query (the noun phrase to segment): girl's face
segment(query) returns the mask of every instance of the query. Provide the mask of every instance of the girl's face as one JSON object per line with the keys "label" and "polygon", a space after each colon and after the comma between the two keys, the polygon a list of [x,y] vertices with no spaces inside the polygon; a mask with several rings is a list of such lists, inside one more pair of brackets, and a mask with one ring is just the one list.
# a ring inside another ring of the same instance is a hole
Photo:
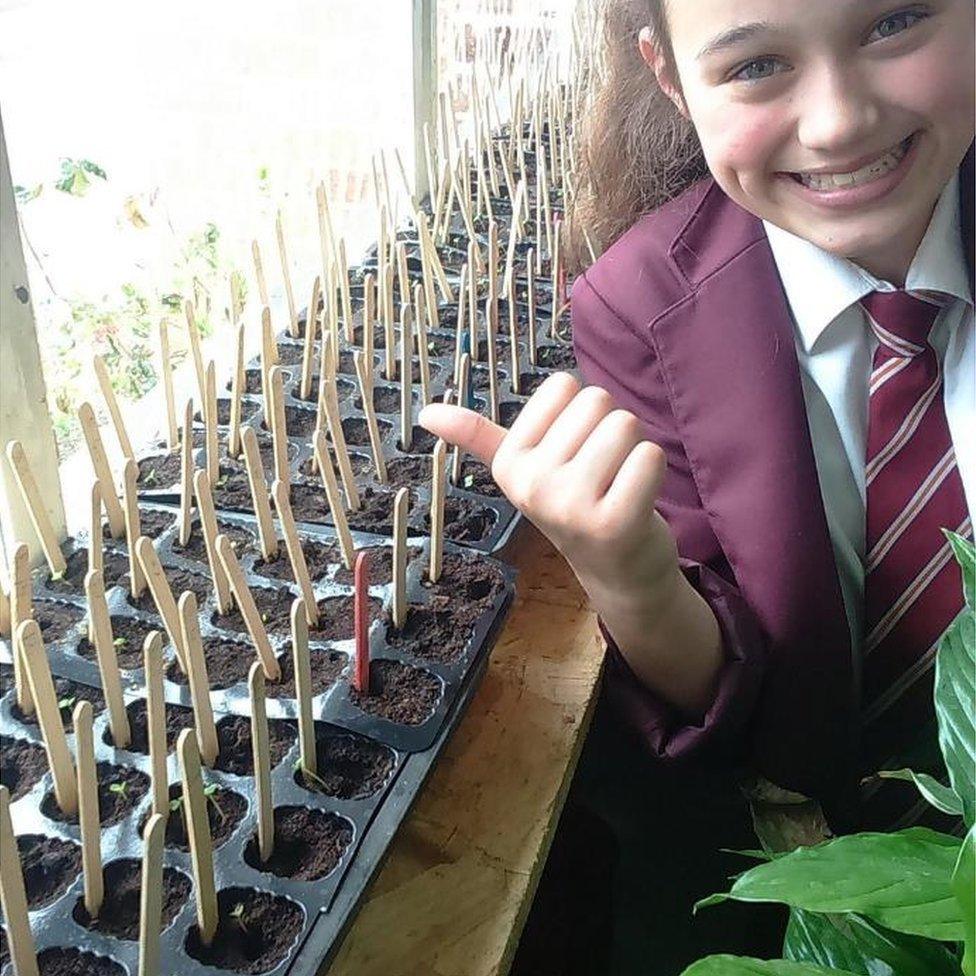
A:
{"label": "girl's face", "polygon": [[666,11],[678,77],[671,78],[658,49],[642,33],[641,52],[655,70],[662,85],[693,120],[712,174],[725,193],[747,210],[831,252],[857,261],[884,278],[902,278],[924,233],[939,193],[957,168],[974,134],[974,8],[972,0],[940,0],[915,4],[867,0],[667,0]]}

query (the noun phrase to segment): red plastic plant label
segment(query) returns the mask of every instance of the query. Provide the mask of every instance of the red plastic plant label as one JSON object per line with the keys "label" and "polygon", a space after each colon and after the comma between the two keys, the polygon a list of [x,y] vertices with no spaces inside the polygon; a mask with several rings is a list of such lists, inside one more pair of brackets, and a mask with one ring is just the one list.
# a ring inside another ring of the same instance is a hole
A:
{"label": "red plastic plant label", "polygon": [[368,613],[369,599],[369,554],[364,550],[357,554],[354,566],[354,620],[355,656],[352,677],[352,684],[359,693],[368,693],[369,685],[369,641],[368,637],[369,625]]}

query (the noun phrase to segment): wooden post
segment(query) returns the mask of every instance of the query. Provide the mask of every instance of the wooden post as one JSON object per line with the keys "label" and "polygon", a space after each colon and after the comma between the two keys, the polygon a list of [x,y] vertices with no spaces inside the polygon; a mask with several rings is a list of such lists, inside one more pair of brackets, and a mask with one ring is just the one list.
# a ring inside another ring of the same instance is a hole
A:
{"label": "wooden post", "polygon": [[139,471],[137,461],[130,459],[125,462],[123,473],[123,493],[125,525],[130,573],[130,593],[134,599],[139,599],[145,587],[145,580],[135,554],[135,542],[142,534],[138,507],[137,486]]}
{"label": "wooden post", "polygon": [[401,306],[400,321],[400,370],[401,394],[400,398],[401,416],[401,426],[400,449],[404,452],[409,452],[412,445],[413,414],[412,409],[412,319],[410,306],[404,302]]}
{"label": "wooden post", "polygon": [[89,916],[94,919],[98,917],[104,897],[104,883],[100,843],[101,832],[93,732],[93,710],[90,701],[80,701],[74,706],[73,717],[77,758],[77,784],[79,823],[82,846],[82,862],[84,885],[84,905]]}
{"label": "wooden post", "polygon": [[180,668],[185,674],[186,670],[186,657],[182,642],[182,636],[176,602],[169,583],[152,543],[147,537],[141,537],[136,544],[137,555],[139,559],[158,610],[175,651]]}
{"label": "wooden post", "polygon": [[258,526],[263,559],[267,562],[273,561],[277,557],[278,551],[267,488],[260,455],[255,433],[250,426],[245,425],[242,429],[242,441],[253,506]]}
{"label": "wooden post", "polygon": [[353,544],[346,517],[343,509],[327,443],[323,432],[319,431],[315,438],[314,450],[336,533],[345,567],[351,570],[353,566]]}
{"label": "wooden post", "polygon": [[197,391],[200,403],[204,404],[206,400],[205,371],[202,355],[199,331],[195,318],[194,306],[190,300],[185,300],[184,305],[184,311],[187,324],[187,330],[189,345],[197,383]]}
{"label": "wooden post", "polygon": [[124,514],[118,499],[113,477],[91,404],[86,401],[81,404],[78,410],[78,417],[88,449],[95,475],[99,482],[103,501],[108,519],[110,531],[113,538],[120,538],[124,533]]}
{"label": "wooden post", "polygon": [[313,370],[314,366],[314,349],[318,326],[318,306],[320,291],[320,279],[317,275],[313,282],[312,292],[306,319],[300,386],[300,395],[302,399],[308,399],[311,394]]}
{"label": "wooden post", "polygon": [[214,766],[218,753],[218,741],[209,694],[209,682],[199,626],[197,599],[192,591],[186,591],[181,594],[178,606],[192,703],[199,751],[203,762],[209,767]]}
{"label": "wooden post", "polygon": [[39,626],[35,620],[21,622],[14,637],[20,646],[52,775],[56,802],[63,813],[70,816],[76,813],[78,805],[75,771],[62,724],[52,677],[45,652]]}
{"label": "wooden post", "polygon": [[259,855],[262,862],[266,862],[273,852],[274,842],[274,817],[271,785],[270,744],[266,711],[265,676],[257,661],[251,667],[248,677],[251,715],[251,731],[257,813],[257,826]]}
{"label": "wooden post", "polygon": [[209,945],[212,941],[218,925],[218,910],[214,878],[212,841],[207,813],[207,802],[203,788],[199,751],[193,729],[184,729],[178,738],[177,749],[181,773],[184,812],[186,819],[196,900],[198,934],[203,945]]}
{"label": "wooden post", "polygon": [[279,208],[276,218],[276,235],[289,316],[289,322],[288,333],[293,337],[298,336],[298,326],[297,315],[283,229],[281,212]]}
{"label": "wooden post", "polygon": [[426,308],[423,287],[418,283],[414,288],[415,307],[417,311],[416,322],[418,359],[420,370],[421,395],[422,407],[430,403],[430,384],[429,353],[426,318],[425,312]]}
{"label": "wooden post", "polygon": [[230,421],[228,435],[228,456],[235,459],[240,456],[240,433],[242,413],[242,397],[244,392],[245,376],[244,337],[244,325],[238,325],[236,329],[235,352],[235,366],[232,381],[230,413]]}
{"label": "wooden post", "polygon": [[534,367],[537,363],[536,322],[535,317],[535,271],[533,255],[533,249],[529,249],[527,256],[527,341],[530,365]]}
{"label": "wooden post", "polygon": [[0,900],[5,918],[10,953],[16,976],[40,976],[33,938],[30,927],[26,894],[22,870],[10,814],[10,792],[6,786],[0,786],[0,848],[8,853],[0,861]]}
{"label": "wooden post", "polygon": [[357,554],[354,572],[354,632],[355,648],[354,665],[352,673],[352,684],[359,693],[368,694],[370,685],[369,669],[370,661],[369,634],[369,559],[368,552],[364,550]]}
{"label": "wooden post", "polygon": [[147,732],[151,777],[152,813],[166,818],[169,812],[168,799],[166,725],[162,661],[162,641],[159,631],[151,631],[145,638],[143,652],[146,688]]}
{"label": "wooden post", "polygon": [[179,530],[179,541],[182,548],[188,545],[192,529],[192,481],[194,468],[193,457],[193,399],[188,399],[185,405],[181,449],[180,508],[180,513],[178,522]]}
{"label": "wooden post", "polygon": [[222,565],[217,555],[215,546],[218,528],[210,484],[210,480],[205,471],[199,470],[194,475],[194,490],[196,495],[201,528],[203,532],[208,563],[213,581],[219,613],[226,614],[233,608],[228,582]]}
{"label": "wooden post", "polygon": [[408,489],[404,487],[397,490],[394,501],[393,581],[393,620],[395,629],[400,630],[404,625],[406,617],[406,562],[408,499]]}
{"label": "wooden post", "polygon": [[273,366],[269,372],[270,390],[270,397],[269,404],[270,424],[274,449],[275,477],[286,484],[290,484],[290,475],[288,463],[288,442],[283,390],[283,369],[279,366]]}
{"label": "wooden post", "polygon": [[[28,545],[18,542],[14,549],[12,560],[10,634],[15,637],[21,624],[33,619],[32,582],[30,572]],[[25,664],[19,644],[15,639],[12,643],[12,653],[17,704],[26,716],[31,716],[35,711]]]}
{"label": "wooden post", "polygon": [[163,890],[163,859],[166,821],[164,816],[153,812],[147,821],[143,833],[143,851],[141,869],[139,951],[138,976],[160,976],[160,933]]}
{"label": "wooden post", "polygon": [[131,732],[123,696],[122,686],[110,617],[105,597],[104,582],[101,571],[94,570],[87,573],[85,580],[85,590],[88,601],[88,610],[96,657],[106,703],[113,743],[116,748],[127,748],[131,740]]}
{"label": "wooden post", "polygon": [[169,451],[175,451],[179,445],[176,415],[168,325],[166,319],[162,318],[159,323],[158,330],[159,337],[160,371],[166,421],[167,442]]}
{"label": "wooden post", "polygon": [[321,400],[334,449],[345,496],[350,510],[355,511],[359,510],[361,502],[350,460],[341,421],[335,382],[331,381],[326,383]]}
{"label": "wooden post", "polygon": [[22,500],[53,576],[65,572],[66,563],[60,549],[57,533],[48,513],[22,445],[20,441],[9,441],[6,450],[8,460],[21,495]]}
{"label": "wooden post", "polygon": [[499,420],[499,408],[496,343],[497,331],[497,307],[489,298],[485,305],[486,330],[488,359],[490,420],[497,424]]}
{"label": "wooden post", "polygon": [[206,397],[204,406],[206,468],[210,481],[215,484],[219,477],[219,454],[217,429],[218,425],[216,390],[215,365],[211,359],[206,368],[205,378],[206,388]]}
{"label": "wooden post", "polygon": [[371,373],[371,362],[362,351],[356,350],[353,355],[363,404],[363,411],[366,417],[370,440],[371,449],[377,481],[382,484],[387,484],[388,478],[380,433],[373,400],[373,385]]}
{"label": "wooden post", "polygon": [[298,713],[299,743],[302,769],[314,776],[317,772],[317,759],[313,716],[312,711],[312,684],[308,643],[308,632],[307,613],[304,600],[298,598],[292,603],[291,614],[291,625],[293,648],[293,663]]}
{"label": "wooden post", "polygon": [[444,510],[446,486],[445,481],[445,466],[446,442],[439,438],[433,452],[433,468],[430,516],[431,524],[430,545],[429,577],[432,582],[437,582],[440,577],[443,558],[443,538]]}
{"label": "wooden post", "polygon": [[94,355],[93,360],[93,368],[110,416],[111,421],[115,429],[122,452],[126,459],[135,460],[135,456],[110,379],[104,359],[99,355]]}
{"label": "wooden post", "polygon": [[272,487],[272,492],[293,573],[304,600],[309,625],[317,625],[319,617],[317,605],[312,584],[290,504],[288,485],[276,479]]}

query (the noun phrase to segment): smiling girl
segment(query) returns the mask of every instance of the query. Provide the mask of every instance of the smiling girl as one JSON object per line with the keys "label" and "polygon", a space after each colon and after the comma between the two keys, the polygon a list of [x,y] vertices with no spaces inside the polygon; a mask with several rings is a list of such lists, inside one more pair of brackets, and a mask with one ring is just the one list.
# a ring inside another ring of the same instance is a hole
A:
{"label": "smiling girl", "polygon": [[941,528],[971,536],[976,496],[976,339],[973,320],[972,144],[974,132],[974,10],[971,0],[903,4],[882,0],[610,0],[606,16],[606,68],[581,135],[579,189],[568,227],[586,230],[602,255],[576,279],[571,296],[574,342],[586,388],[565,373],[549,378],[506,432],[461,407],[425,407],[421,423],[490,462],[499,487],[562,551],[589,595],[608,645],[606,694],[661,763],[757,775],[771,785],[822,802],[834,829],[910,822],[918,812],[902,793],[859,787],[861,776],[924,748],[932,719],[932,668],[937,639],[963,604],[958,574]]}

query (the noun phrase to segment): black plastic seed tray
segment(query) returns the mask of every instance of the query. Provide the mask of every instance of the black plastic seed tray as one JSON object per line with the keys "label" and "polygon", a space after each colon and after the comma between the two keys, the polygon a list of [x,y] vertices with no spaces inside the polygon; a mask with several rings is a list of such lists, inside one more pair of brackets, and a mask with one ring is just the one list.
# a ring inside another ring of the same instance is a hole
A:
{"label": "black plastic seed tray", "polygon": [[[335,535],[330,528],[314,527],[300,532],[309,564],[328,567],[324,575],[313,574],[315,596],[321,610],[333,614],[319,631],[311,627],[309,644],[313,665],[313,715],[320,719],[407,752],[427,750],[453,706],[470,664],[492,641],[506,614],[514,591],[515,570],[501,563],[445,544],[442,576],[436,585],[426,580],[430,540],[421,537],[408,542],[407,587],[408,616],[402,639],[391,625],[392,582],[371,584],[370,656],[381,679],[387,673],[417,697],[417,711],[407,724],[358,708],[348,680],[354,648],[351,574],[342,567]],[[239,613],[219,616],[199,529],[191,539],[192,552],[179,550],[176,521],[158,534],[154,543],[177,599],[184,588],[195,591],[200,609],[200,628],[210,671],[212,707],[222,713],[248,715],[247,670],[256,656]],[[266,620],[269,640],[281,664],[289,696],[275,696],[275,685],[269,681],[267,710],[270,718],[297,718],[291,663],[290,607],[301,591],[293,581],[283,543],[277,560],[265,566],[260,558],[254,521],[248,516],[220,513],[220,528],[235,542],[247,581]],[[81,684],[100,684],[94,652],[87,643],[83,591],[45,582],[46,573],[37,573],[35,615],[41,625],[53,672]],[[105,556],[109,572],[108,605],[127,691],[142,688],[141,646],[146,633],[163,627],[148,587],[134,606],[119,552],[111,544]],[[167,644],[164,687],[166,700],[191,723],[189,686]],[[369,548],[374,559],[389,564],[392,552],[388,539],[357,532],[352,535],[357,549]],[[162,506],[144,505],[146,516],[167,518],[173,513]],[[66,555],[70,565],[87,558],[84,550],[72,549],[69,542]],[[428,628],[429,643],[415,636],[422,627]],[[452,605],[466,618],[459,621]]]}

